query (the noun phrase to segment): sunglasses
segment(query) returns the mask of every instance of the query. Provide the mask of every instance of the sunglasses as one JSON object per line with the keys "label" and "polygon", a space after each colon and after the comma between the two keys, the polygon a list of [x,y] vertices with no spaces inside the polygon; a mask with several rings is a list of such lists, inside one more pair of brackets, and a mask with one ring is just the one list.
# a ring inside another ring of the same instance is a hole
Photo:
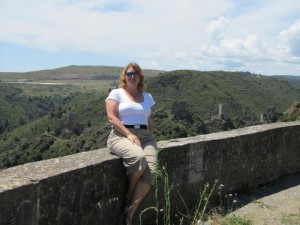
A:
{"label": "sunglasses", "polygon": [[131,76],[135,77],[138,76],[139,76],[139,74],[135,72],[126,72],[126,76],[130,77]]}

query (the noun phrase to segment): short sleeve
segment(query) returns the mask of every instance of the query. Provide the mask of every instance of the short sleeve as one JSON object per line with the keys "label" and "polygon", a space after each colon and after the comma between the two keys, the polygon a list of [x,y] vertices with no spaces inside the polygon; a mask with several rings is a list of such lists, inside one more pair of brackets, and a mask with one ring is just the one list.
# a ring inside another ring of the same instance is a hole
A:
{"label": "short sleeve", "polygon": [[118,89],[113,89],[109,94],[105,101],[110,100],[114,100],[118,102],[122,101],[121,100],[121,98],[120,93]]}
{"label": "short sleeve", "polygon": [[148,100],[151,108],[153,105],[155,105],[155,102],[151,94],[149,93],[147,93],[148,97]]}

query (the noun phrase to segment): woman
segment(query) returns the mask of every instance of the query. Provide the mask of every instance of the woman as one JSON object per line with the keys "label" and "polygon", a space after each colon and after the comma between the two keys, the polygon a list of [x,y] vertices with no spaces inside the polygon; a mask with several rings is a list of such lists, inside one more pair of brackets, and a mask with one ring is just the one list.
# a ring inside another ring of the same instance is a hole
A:
{"label": "woman", "polygon": [[154,182],[155,177],[154,173],[156,166],[156,151],[157,145],[151,133],[151,107],[155,104],[154,100],[150,94],[144,91],[144,75],[143,71],[137,63],[129,63],[124,69],[121,74],[119,88],[111,91],[106,100],[106,109],[109,122],[112,124],[112,130],[108,138],[107,143],[111,153],[115,154],[121,157],[126,168],[129,179],[128,189],[126,197],[126,224],[130,224],[136,210],[149,191]]}

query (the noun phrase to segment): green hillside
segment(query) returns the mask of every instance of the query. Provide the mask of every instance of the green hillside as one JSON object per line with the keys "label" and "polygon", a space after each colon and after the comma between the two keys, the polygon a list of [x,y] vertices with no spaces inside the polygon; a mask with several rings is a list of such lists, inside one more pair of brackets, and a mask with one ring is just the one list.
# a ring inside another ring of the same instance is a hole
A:
{"label": "green hillside", "polygon": [[257,75],[248,75],[248,73],[230,72],[224,72],[220,71],[212,72],[204,72],[183,70],[181,71],[174,71],[165,73],[151,80],[148,85],[148,90],[153,93],[158,103],[158,106],[170,109],[175,100],[183,100],[187,102],[191,111],[198,114],[203,119],[207,119],[212,114],[218,114],[218,105],[222,103],[229,103],[231,108],[230,113],[231,117],[236,116],[249,116],[255,119],[259,118],[260,114],[265,111],[268,106],[274,106],[279,113],[285,110],[295,101],[299,99],[300,95],[300,91],[290,86],[288,82],[282,81],[265,76]]}
{"label": "green hillside", "polygon": [[[288,82],[282,81],[265,76],[254,75],[249,73],[214,71],[216,72],[204,72],[183,70],[164,73],[150,80],[148,84],[148,89],[153,95],[157,103],[155,107],[156,112],[154,115],[157,129],[156,136],[163,140],[174,136],[179,137],[194,135],[200,133],[210,133],[209,129],[202,124],[218,113],[219,109],[219,104],[226,103],[229,105],[228,112],[229,116],[232,120],[231,128],[240,128],[240,124],[235,121],[241,121],[245,124],[258,124],[260,119],[260,114],[266,112],[267,108],[271,106],[275,108],[277,112],[283,112],[293,104],[293,102],[300,99],[300,90],[293,88]],[[180,118],[175,119],[173,111],[175,112],[179,100],[184,109]],[[177,104],[173,103],[177,100]]]}
{"label": "green hillside", "polygon": [[17,128],[10,132],[4,132],[0,137],[0,168],[14,166],[19,164],[71,154],[82,151],[88,151],[103,147],[110,128],[107,122],[104,106],[104,98],[95,94],[84,98],[79,97],[76,101],[57,108],[49,114]]}
{"label": "green hillside", "polygon": [[280,80],[283,80],[289,82],[291,85],[292,86],[297,89],[300,89],[300,76],[285,75],[283,76],[277,75],[279,76],[272,76],[272,78]]}
{"label": "green hillside", "polygon": [[[29,90],[22,85],[7,84],[0,82],[0,106],[1,104],[0,113],[0,137],[3,132],[7,131],[11,131],[16,128],[23,125],[31,122],[46,115],[53,113],[57,108],[61,107],[65,107],[72,104],[80,99],[86,99],[88,95],[78,92],[78,89],[70,85],[60,86],[53,86],[31,85],[30,87],[34,89],[35,87],[37,89],[34,95],[28,95],[25,90]],[[36,95],[39,90],[39,96]]]}
{"label": "green hillside", "polygon": [[[266,111],[268,106],[274,106],[277,112],[282,112],[289,108],[296,100],[300,101],[300,90],[292,87],[288,82],[275,79],[265,76],[260,76],[247,73],[217,71],[213,72],[204,72],[185,70],[180,70],[162,73],[146,80],[147,89],[153,96],[156,102],[153,110],[154,134],[157,140],[189,136],[236,128],[259,123],[260,114]],[[48,104],[53,104],[51,109],[47,104],[48,110],[45,115],[40,115],[17,126],[0,134],[0,168],[10,167],[28,162],[51,158],[83,151],[87,151],[105,147],[108,134],[111,128],[107,121],[104,101],[108,93],[107,91],[97,92],[77,92],[71,88],[64,96],[63,89],[50,96],[36,96],[34,100],[29,96],[18,86],[3,84],[3,89],[0,98],[4,106],[1,110],[3,120],[11,118],[17,121],[19,117],[27,115],[29,108],[34,112],[43,107],[41,99]],[[225,120],[213,118],[218,114],[218,106],[223,103],[228,103],[229,119]],[[7,99],[7,95],[14,96],[12,101]]]}

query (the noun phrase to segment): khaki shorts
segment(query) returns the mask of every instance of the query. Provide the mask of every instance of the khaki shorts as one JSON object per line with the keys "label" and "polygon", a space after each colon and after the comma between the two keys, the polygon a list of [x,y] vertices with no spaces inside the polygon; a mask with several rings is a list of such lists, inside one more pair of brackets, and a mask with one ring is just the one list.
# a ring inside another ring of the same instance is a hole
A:
{"label": "khaki shorts", "polygon": [[111,153],[117,155],[121,157],[128,174],[141,170],[145,170],[141,178],[142,182],[152,185],[154,184],[155,176],[155,171],[157,163],[157,145],[150,131],[146,129],[136,129],[130,128],[128,129],[141,140],[142,148],[134,144],[126,137],[115,129],[112,130],[108,138],[107,144],[109,149]]}

